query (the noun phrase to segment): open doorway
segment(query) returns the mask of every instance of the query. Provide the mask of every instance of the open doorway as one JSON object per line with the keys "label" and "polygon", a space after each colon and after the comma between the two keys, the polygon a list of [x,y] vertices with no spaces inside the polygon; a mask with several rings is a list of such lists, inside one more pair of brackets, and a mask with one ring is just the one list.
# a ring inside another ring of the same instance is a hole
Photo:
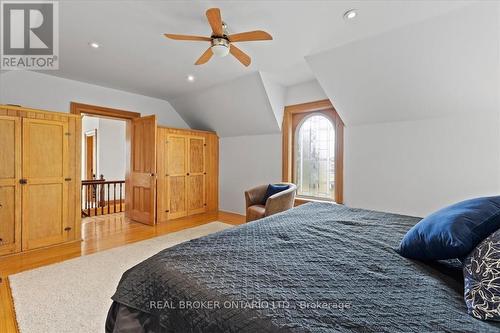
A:
{"label": "open doorway", "polygon": [[81,207],[82,217],[98,216],[117,213],[134,221],[150,225],[156,224],[156,155],[157,123],[155,115],[141,117],[140,113],[133,112],[86,104],[71,102],[70,113],[82,116],[82,156]]}
{"label": "open doorway", "polygon": [[82,118],[82,210],[82,218],[123,212],[125,209],[125,178],[127,160],[126,147],[126,121],[122,119],[110,118],[84,114]]}

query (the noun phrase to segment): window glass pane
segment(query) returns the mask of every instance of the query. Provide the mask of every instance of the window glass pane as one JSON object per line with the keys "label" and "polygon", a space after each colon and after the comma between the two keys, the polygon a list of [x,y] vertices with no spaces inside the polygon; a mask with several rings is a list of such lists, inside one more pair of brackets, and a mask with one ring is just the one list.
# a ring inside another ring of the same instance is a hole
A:
{"label": "window glass pane", "polygon": [[295,150],[295,181],[297,185],[297,195],[304,196],[333,199],[335,185],[334,181],[335,177],[335,132],[332,122],[326,117],[322,115],[314,115],[305,119],[298,127],[296,135]]}

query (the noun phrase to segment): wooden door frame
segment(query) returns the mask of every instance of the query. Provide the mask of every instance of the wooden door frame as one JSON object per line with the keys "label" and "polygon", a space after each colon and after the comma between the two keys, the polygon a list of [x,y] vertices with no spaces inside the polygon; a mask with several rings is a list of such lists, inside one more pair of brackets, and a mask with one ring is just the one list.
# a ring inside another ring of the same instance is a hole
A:
{"label": "wooden door frame", "polygon": [[[132,147],[131,145],[133,132],[132,129],[132,120],[141,117],[141,113],[112,108],[93,105],[75,102],[70,102],[70,113],[72,114],[81,116],[86,114],[96,116],[103,118],[108,118],[122,120],[126,120],[126,159],[125,180],[129,179],[131,172]],[[130,207],[131,190],[129,185],[128,187],[126,183],[125,188],[125,207]],[[80,211],[81,213],[81,199],[80,202]]]}
{"label": "wooden door frame", "polygon": [[140,113],[111,108],[93,105],[74,102],[70,102],[70,113],[78,115],[87,114],[93,115],[101,117],[113,118],[123,120],[130,120],[141,117]]}

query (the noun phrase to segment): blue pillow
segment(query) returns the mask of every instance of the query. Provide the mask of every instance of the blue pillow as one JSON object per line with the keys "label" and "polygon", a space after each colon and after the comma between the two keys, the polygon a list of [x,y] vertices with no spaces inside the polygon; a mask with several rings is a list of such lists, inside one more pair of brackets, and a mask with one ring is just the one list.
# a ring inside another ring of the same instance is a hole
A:
{"label": "blue pillow", "polygon": [[268,198],[273,195],[277,193],[281,192],[288,189],[289,187],[289,185],[285,184],[270,184],[267,189],[266,193],[263,199],[263,203],[261,204],[265,205]]}
{"label": "blue pillow", "polygon": [[493,232],[500,228],[500,196],[470,199],[442,209],[426,217],[409,230],[402,240],[397,250],[402,256],[423,261],[448,259],[465,257],[484,239]]}

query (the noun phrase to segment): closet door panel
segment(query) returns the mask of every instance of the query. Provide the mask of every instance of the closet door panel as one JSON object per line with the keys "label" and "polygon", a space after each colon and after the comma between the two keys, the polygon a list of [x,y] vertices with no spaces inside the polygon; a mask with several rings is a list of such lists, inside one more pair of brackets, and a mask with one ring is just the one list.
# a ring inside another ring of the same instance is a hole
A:
{"label": "closet door panel", "polygon": [[190,175],[188,178],[187,190],[188,196],[188,207],[189,215],[195,214],[202,213],[206,211],[205,198],[205,175]]}
{"label": "closet door panel", "polygon": [[169,219],[173,219],[185,216],[187,215],[186,198],[186,176],[170,176],[169,179],[169,187],[170,191],[169,196]]}
{"label": "closet door panel", "polygon": [[21,195],[19,181],[21,173],[21,133],[20,118],[5,116],[0,116],[0,217],[0,255],[13,253],[21,251]]}
{"label": "closet door panel", "polygon": [[185,216],[188,214],[187,207],[187,197],[186,193],[187,179],[187,151],[188,137],[180,135],[168,135],[167,144],[167,162],[168,184],[168,218],[173,219]]}
{"label": "closet door panel", "polygon": [[167,137],[167,133],[166,129],[162,128],[158,128],[157,135],[157,174],[158,172],[157,181],[157,221],[160,222],[166,221],[168,218],[168,186],[167,163],[167,152],[168,146]]}
{"label": "closet door panel", "polygon": [[36,119],[23,119],[23,156],[22,160],[23,178],[25,183],[22,188],[23,251],[64,242],[67,238],[67,218],[68,200],[67,196],[68,166],[68,122]]}
{"label": "closet door panel", "polygon": [[189,167],[187,184],[188,202],[188,214],[190,215],[206,212],[205,183],[205,137],[190,136],[188,141],[189,159],[188,163]]}
{"label": "closet door panel", "polygon": [[205,171],[205,156],[204,152],[205,140],[203,137],[189,137],[189,174],[203,174]]}

